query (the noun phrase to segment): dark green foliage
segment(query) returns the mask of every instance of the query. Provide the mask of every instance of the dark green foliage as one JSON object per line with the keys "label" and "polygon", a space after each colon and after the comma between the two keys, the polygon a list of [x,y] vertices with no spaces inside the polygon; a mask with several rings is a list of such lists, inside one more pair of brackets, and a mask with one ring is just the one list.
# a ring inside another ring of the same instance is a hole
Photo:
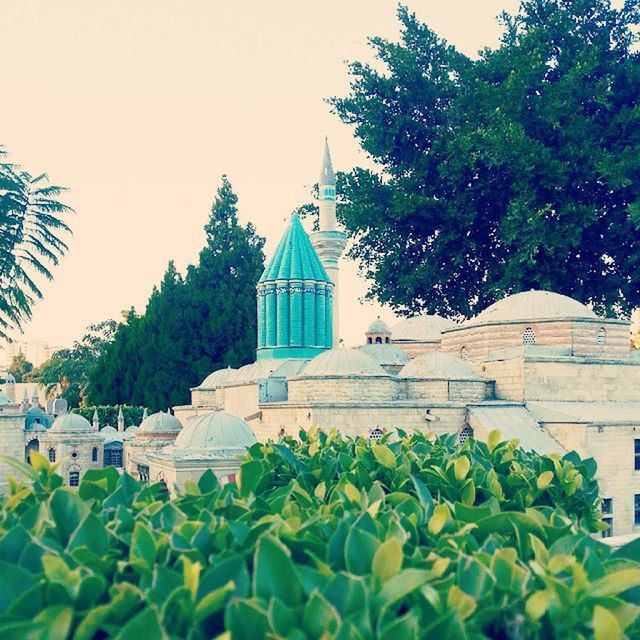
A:
{"label": "dark green foliage", "polygon": [[102,405],[98,406],[85,406],[73,409],[72,413],[78,413],[92,423],[94,413],[97,409],[100,427],[108,426],[117,427],[117,420],[120,409],[122,409],[125,427],[140,425],[144,411],[144,407],[131,406],[125,405],[118,406]]}
{"label": "dark green foliage", "polygon": [[68,247],[61,237],[71,232],[63,217],[73,211],[59,200],[64,188],[49,184],[47,175],[33,176],[19,166],[10,162],[1,146],[0,148],[0,338],[7,338],[7,332],[20,328],[24,321],[31,317],[32,306],[36,300],[42,297],[38,282],[38,278],[52,279],[52,266],[57,265],[60,257],[64,255]]}
{"label": "dark green foliage", "polygon": [[624,9],[612,9],[609,0],[526,0],[515,16],[502,15],[503,35],[498,49],[482,51],[477,61],[467,58],[401,6],[401,42],[371,38],[376,64],[352,63],[350,95],[330,100],[341,120],[353,126],[362,147],[378,165],[376,172],[359,168],[338,177],[338,192],[342,194],[341,217],[355,242],[351,252],[372,282],[370,295],[405,314],[424,310],[449,316],[474,314],[506,294],[534,288],[554,290],[576,298],[604,312],[627,312],[640,304],[640,55],[632,46],[639,34],[640,4],[627,0]]}
{"label": "dark green foliage", "polygon": [[499,442],[499,433],[491,434],[488,444],[471,441],[457,447],[453,436],[434,439],[417,434],[377,444],[312,431],[300,433],[301,440],[253,445],[235,483],[221,487],[210,470],[171,502],[159,485],[144,486],[111,468],[86,473],[77,493],[63,486],[42,455],[33,454],[34,467],[14,462],[33,482],[33,486],[11,482],[10,494],[0,501],[0,638],[40,638],[86,640],[108,637],[160,640],[165,638],[245,640],[276,639],[369,639],[594,638],[598,640],[639,637],[637,591],[640,580],[637,543],[613,552],[588,533],[605,528],[599,514],[594,462],[570,454],[561,459],[522,452],[515,442]]}
{"label": "dark green foliage", "polygon": [[132,310],[127,313],[124,322],[118,326],[112,343],[91,374],[89,397],[93,403],[130,403],[145,406],[154,411],[190,401],[189,388],[196,386],[212,371],[228,366],[236,367],[249,363],[255,356],[257,321],[255,286],[264,268],[263,239],[255,233],[253,225],[240,226],[237,217],[237,199],[227,178],[223,177],[206,226],[206,244],[200,253],[198,263],[189,267],[184,278],[171,261],[159,288],[154,289],[143,315],[139,316]]}
{"label": "dark green foliage", "polygon": [[87,332],[80,342],[76,341],[72,347],[54,352],[50,359],[32,371],[29,379],[45,385],[49,393],[67,400],[69,407],[78,406],[83,401],[89,382],[89,377],[99,358],[103,355],[113,339],[116,328],[116,321],[108,320],[88,327]]}
{"label": "dark green foliage", "polygon": [[27,360],[24,354],[21,352],[14,356],[6,372],[13,375],[17,383],[30,381],[33,370],[33,364]]}

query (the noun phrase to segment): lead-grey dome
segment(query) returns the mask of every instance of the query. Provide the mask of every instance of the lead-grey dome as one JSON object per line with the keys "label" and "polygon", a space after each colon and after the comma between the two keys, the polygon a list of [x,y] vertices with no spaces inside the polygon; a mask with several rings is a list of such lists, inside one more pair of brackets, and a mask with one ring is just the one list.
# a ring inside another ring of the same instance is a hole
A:
{"label": "lead-grey dome", "polygon": [[430,352],[421,355],[412,360],[399,371],[399,377],[404,378],[433,379],[479,379],[467,362],[453,355],[442,352]]}
{"label": "lead-grey dome", "polygon": [[366,334],[391,334],[392,332],[388,325],[378,316],[376,320],[371,323],[366,332]]}
{"label": "lead-grey dome", "polygon": [[301,377],[344,377],[348,376],[379,377],[385,377],[389,375],[371,356],[358,349],[339,347],[325,352],[312,359],[302,370],[300,374]]}
{"label": "lead-grey dome", "polygon": [[[25,429],[30,431],[33,430],[39,430],[48,429],[52,424],[55,418],[38,407],[33,407],[27,411],[25,418]],[[1,399],[0,404],[2,404]]]}
{"label": "lead-grey dome", "polygon": [[161,434],[176,434],[182,430],[182,425],[174,416],[169,413],[161,412],[157,412],[147,417],[140,425],[136,433],[137,434],[148,434],[152,433]]}
{"label": "lead-grey dome", "polygon": [[104,438],[106,444],[116,441],[122,442],[124,438],[124,434],[111,426],[106,426],[99,430],[100,435]]}
{"label": "lead-grey dome", "polygon": [[210,412],[195,418],[183,429],[177,437],[173,446],[166,449],[183,455],[189,452],[226,457],[233,457],[244,454],[248,448],[258,441],[246,422],[237,417],[225,412]]}
{"label": "lead-grey dome", "polygon": [[233,375],[237,370],[230,367],[217,370],[207,376],[199,386],[198,389],[214,389],[217,387],[223,386]]}
{"label": "lead-grey dome", "polygon": [[408,363],[410,358],[405,352],[393,344],[381,343],[375,344],[365,344],[358,349],[371,357],[382,366],[402,366]]}
{"label": "lead-grey dome", "polygon": [[90,433],[94,431],[93,427],[89,421],[79,414],[73,413],[67,413],[59,416],[55,419],[48,433]]}
{"label": "lead-grey dome", "polygon": [[402,320],[396,324],[391,329],[394,341],[425,342],[440,341],[442,332],[456,327],[458,325],[454,321],[437,315],[419,315],[408,318]]}
{"label": "lead-grey dome", "polygon": [[466,325],[537,320],[582,318],[589,319],[597,319],[596,314],[590,309],[579,301],[564,295],[549,291],[533,290],[511,295],[491,305],[475,317],[467,321]]}

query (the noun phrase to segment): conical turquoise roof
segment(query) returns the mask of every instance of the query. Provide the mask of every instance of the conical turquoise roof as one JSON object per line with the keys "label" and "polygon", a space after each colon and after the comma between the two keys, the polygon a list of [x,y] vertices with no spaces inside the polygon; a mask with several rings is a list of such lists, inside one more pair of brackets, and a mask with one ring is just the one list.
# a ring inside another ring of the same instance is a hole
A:
{"label": "conical turquoise roof", "polygon": [[297,215],[293,213],[290,223],[281,240],[271,260],[260,278],[259,282],[282,280],[311,280],[330,283],[331,281]]}

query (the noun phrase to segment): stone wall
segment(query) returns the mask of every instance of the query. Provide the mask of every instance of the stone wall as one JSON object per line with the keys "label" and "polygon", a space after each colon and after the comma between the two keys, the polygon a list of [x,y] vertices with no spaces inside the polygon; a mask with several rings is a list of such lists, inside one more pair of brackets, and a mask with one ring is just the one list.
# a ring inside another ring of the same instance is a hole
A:
{"label": "stone wall", "polygon": [[138,476],[137,464],[136,460],[148,454],[157,453],[165,447],[173,444],[175,437],[168,437],[164,436],[160,437],[149,435],[150,436],[135,435],[134,437],[124,442],[123,449],[123,464],[126,471],[136,479]]}
{"label": "stone wall", "polygon": [[392,339],[392,344],[406,353],[410,358],[414,358],[424,353],[429,353],[441,350],[441,341],[416,342],[410,341],[396,341]]}
{"label": "stone wall", "polygon": [[[102,469],[104,464],[104,439],[98,432],[85,434],[55,433],[47,432],[40,437],[40,453],[48,458],[50,448],[55,450],[55,462],[60,463],[57,472],[64,480],[65,484],[69,484],[70,471],[78,471],[81,478],[88,469]],[[97,459],[93,459],[93,450],[97,450]]]}
{"label": "stone wall", "polygon": [[207,469],[211,469],[216,475],[222,484],[226,484],[230,479],[234,479],[239,470],[240,464],[239,460],[231,459],[203,460],[191,461],[179,460],[175,461],[158,457],[152,457],[149,461],[149,482],[164,482],[172,496],[183,489],[186,481],[190,480],[197,483],[201,476]]}
{"label": "stone wall", "polygon": [[388,401],[398,399],[400,391],[400,384],[397,379],[389,377],[352,377],[336,377],[291,379],[288,384],[288,400],[295,404],[314,402],[348,402],[352,401],[369,402]]}
{"label": "stone wall", "polygon": [[[3,456],[8,456],[13,457],[24,463],[25,459],[25,451],[26,439],[32,440],[30,436],[37,438],[37,433],[25,435],[24,426],[25,415],[21,414],[0,414],[0,442]],[[0,493],[4,493],[7,488],[7,480],[9,475],[13,475],[17,477],[21,474],[12,468],[5,460],[0,459]]]}
{"label": "stone wall", "polygon": [[208,407],[216,407],[221,406],[224,400],[224,389],[220,387],[215,389],[194,389],[191,393],[191,404],[194,405]]}
{"label": "stone wall", "polygon": [[258,386],[257,382],[252,384],[238,385],[224,388],[224,397],[223,410],[243,419],[257,412],[259,403]]}

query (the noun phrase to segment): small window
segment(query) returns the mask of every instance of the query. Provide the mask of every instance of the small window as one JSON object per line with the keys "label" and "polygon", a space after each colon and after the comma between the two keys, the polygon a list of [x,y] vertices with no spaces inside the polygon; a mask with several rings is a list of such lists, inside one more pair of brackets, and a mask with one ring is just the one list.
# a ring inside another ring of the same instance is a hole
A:
{"label": "small window", "polygon": [[602,514],[604,514],[608,515],[612,514],[612,498],[604,498],[602,501],[601,508]]}
{"label": "small window", "polygon": [[73,487],[75,487],[79,486],[80,471],[74,470],[69,472],[69,485]]}
{"label": "small window", "polygon": [[523,333],[523,344],[526,346],[530,346],[535,345],[535,331],[530,327],[526,327]]}
{"label": "small window", "polygon": [[601,537],[604,538],[612,537],[613,535],[613,518],[611,517],[605,517],[604,519],[603,517],[603,522],[608,525],[609,525],[609,528],[601,533]]}
{"label": "small window", "polygon": [[382,344],[382,339],[379,335],[377,338],[376,336],[375,343],[378,344]]}
{"label": "small window", "polygon": [[49,462],[53,462],[52,463],[56,461],[56,452],[55,448],[49,448],[48,452],[48,456]]}
{"label": "small window", "polygon": [[601,327],[597,330],[596,335],[596,341],[598,345],[604,345],[606,342],[606,329],[603,327]]}
{"label": "small window", "polygon": [[92,462],[97,462],[98,460],[98,448],[96,447],[95,446],[92,450]]}
{"label": "small window", "polygon": [[468,350],[466,346],[462,346],[460,350],[460,358],[463,360],[468,360]]}
{"label": "small window", "polygon": [[369,441],[372,442],[379,442],[381,438],[382,438],[384,434],[383,430],[378,427],[376,427],[370,432],[369,437]]}
{"label": "small window", "polygon": [[458,434],[457,443],[459,445],[464,445],[468,440],[468,439],[473,437],[473,429],[469,425],[465,425]]}
{"label": "small window", "polygon": [[72,459],[76,459],[78,456],[78,452],[76,451],[72,451],[71,456]]}
{"label": "small window", "polygon": [[635,494],[634,499],[634,524],[636,525],[640,525],[640,494]]}
{"label": "small window", "polygon": [[368,344],[372,344],[372,338],[370,337],[368,337],[367,342]]}
{"label": "small window", "polygon": [[388,337],[385,338],[385,343],[389,344],[390,342],[390,338]]}
{"label": "small window", "polygon": [[635,461],[634,466],[635,470],[640,470],[640,439],[636,438],[634,441],[634,451]]}

